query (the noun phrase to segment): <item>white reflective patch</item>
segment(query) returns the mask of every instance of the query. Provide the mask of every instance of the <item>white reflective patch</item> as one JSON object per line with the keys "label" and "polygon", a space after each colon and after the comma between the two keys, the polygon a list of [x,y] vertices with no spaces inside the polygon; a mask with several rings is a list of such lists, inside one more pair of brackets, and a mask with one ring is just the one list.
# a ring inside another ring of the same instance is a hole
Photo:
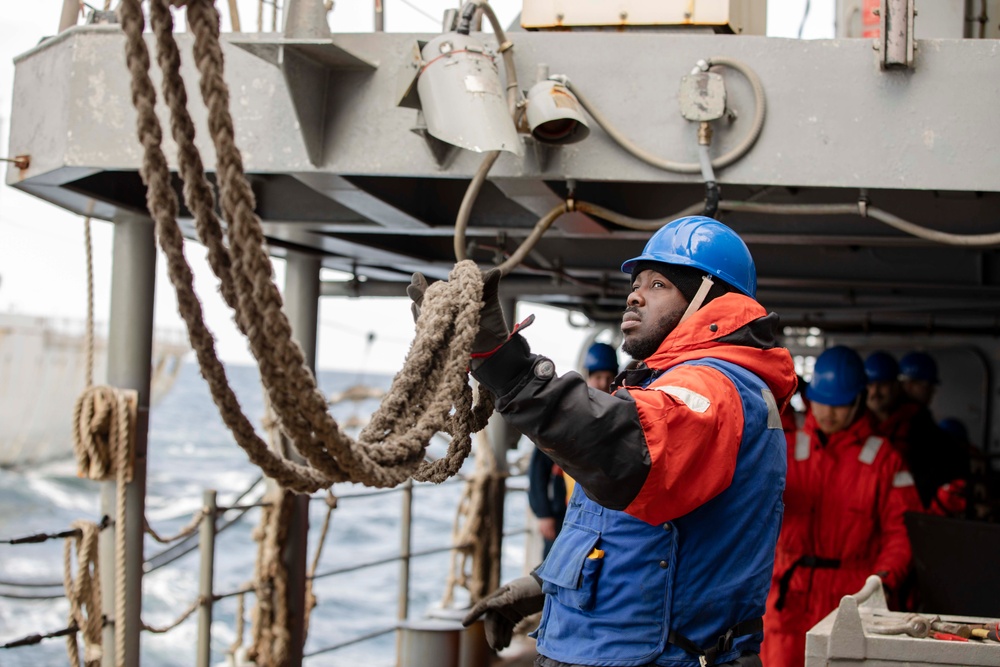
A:
{"label": "white reflective patch", "polygon": [[767,429],[781,429],[782,425],[780,413],[772,392],[769,389],[765,388],[760,391],[767,407]]}
{"label": "white reflective patch", "polygon": [[915,484],[912,474],[908,471],[903,470],[894,474],[893,485],[894,488],[898,488],[912,486]]}
{"label": "white reflective patch", "polygon": [[796,437],[794,457],[796,461],[803,461],[809,458],[811,451],[811,442],[809,434],[803,431],[796,431]]}
{"label": "white reflective patch", "polygon": [[653,388],[672,396],[683,402],[688,408],[697,413],[703,413],[707,411],[711,404],[708,398],[689,389],[677,386],[658,386]]}
{"label": "white reflective patch", "polygon": [[865,442],[863,447],[859,455],[859,461],[866,464],[872,464],[884,442],[884,439],[877,436],[870,436]]}

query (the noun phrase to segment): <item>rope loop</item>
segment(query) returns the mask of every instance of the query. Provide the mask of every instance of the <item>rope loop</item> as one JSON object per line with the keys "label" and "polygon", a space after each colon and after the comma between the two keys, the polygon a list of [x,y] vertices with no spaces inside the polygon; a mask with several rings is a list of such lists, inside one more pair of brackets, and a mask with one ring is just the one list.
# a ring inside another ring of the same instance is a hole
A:
{"label": "rope loop", "polygon": [[[83,664],[87,667],[98,667],[103,659],[102,636],[103,621],[98,546],[98,538],[101,528],[98,524],[80,519],[71,525],[78,533],[66,539],[64,549],[64,587],[70,607],[68,616],[69,626],[74,626],[82,632],[84,649]],[[80,655],[76,631],[67,634],[67,652],[71,664],[80,665]],[[73,554],[75,548],[75,569]]]}

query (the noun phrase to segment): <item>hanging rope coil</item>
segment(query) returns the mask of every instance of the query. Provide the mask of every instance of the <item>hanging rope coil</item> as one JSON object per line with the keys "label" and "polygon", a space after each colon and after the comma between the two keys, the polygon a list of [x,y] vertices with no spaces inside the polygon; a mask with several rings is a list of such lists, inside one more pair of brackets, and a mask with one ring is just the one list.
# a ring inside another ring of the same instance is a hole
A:
{"label": "hanging rope coil", "polygon": [[[356,441],[347,436],[333,419],[284,315],[252,194],[235,141],[219,36],[219,14],[210,0],[152,0],[150,16],[163,76],[164,99],[170,109],[172,134],[178,146],[178,158],[187,206],[195,215],[198,237],[209,248],[209,263],[219,279],[223,295],[258,362],[262,380],[283,429],[310,466],[295,463],[270,450],[242,412],[216,354],[213,339],[204,323],[191,272],[183,253],[183,238],[176,222],[178,203],[161,147],[162,131],[154,109],[156,94],[149,76],[149,55],[142,35],[145,23],[139,0],[123,0],[119,11],[126,38],[126,55],[132,78],[132,99],[137,111],[137,133],[145,151],[141,174],[147,185],[147,201],[193,347],[221,416],[251,460],[286,488],[309,493],[339,481],[360,482],[370,486],[392,487],[407,479],[440,481],[456,473],[471,447],[471,433],[482,428],[493,407],[485,394],[474,406],[466,372],[481,305],[482,277],[472,262],[456,265],[449,280],[428,292],[413,346],[384,403]],[[190,118],[169,5],[186,6],[203,98],[208,108],[209,129],[216,149],[220,208],[228,224],[224,231],[215,212],[215,201],[194,142],[194,125]],[[448,456],[433,464],[423,464],[423,452],[432,434],[443,430],[453,436]]]}
{"label": "hanging rope coil", "polygon": [[[83,520],[72,523],[72,527],[80,532],[66,539],[64,549],[64,586],[70,606],[68,620],[71,627],[75,626],[82,633],[84,646],[83,663],[86,667],[99,667],[103,656],[102,641],[103,624],[98,549],[98,538],[101,528],[98,524]],[[76,631],[67,634],[67,651],[71,665],[80,665],[80,654]],[[76,553],[74,574],[74,548]]]}

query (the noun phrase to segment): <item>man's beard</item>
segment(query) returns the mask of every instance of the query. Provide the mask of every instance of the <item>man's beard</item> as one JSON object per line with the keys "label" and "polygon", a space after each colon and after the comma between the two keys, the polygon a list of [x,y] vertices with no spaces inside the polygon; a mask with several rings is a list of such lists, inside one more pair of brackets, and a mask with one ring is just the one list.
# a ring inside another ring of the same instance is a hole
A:
{"label": "man's beard", "polygon": [[[667,336],[676,328],[687,308],[680,308],[662,315],[652,331],[641,337],[626,337],[625,341],[622,346],[622,350],[628,354],[634,359],[643,360],[653,355]],[[630,308],[626,311],[639,312],[634,308]]]}

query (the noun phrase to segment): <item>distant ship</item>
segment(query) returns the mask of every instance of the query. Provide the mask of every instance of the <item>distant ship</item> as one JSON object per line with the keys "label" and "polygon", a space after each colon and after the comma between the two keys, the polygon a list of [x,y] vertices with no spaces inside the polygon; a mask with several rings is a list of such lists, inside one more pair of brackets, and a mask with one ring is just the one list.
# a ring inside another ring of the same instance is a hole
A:
{"label": "distant ship", "polygon": [[[72,435],[72,417],[76,399],[86,387],[87,361],[87,339],[84,321],[18,314],[0,313],[0,467],[21,469],[71,457],[73,452]],[[184,356],[190,349],[182,334],[158,331],[154,340],[151,399],[154,403],[168,393],[174,382]],[[104,383],[107,354],[107,341],[102,335],[94,335],[94,383]]]}

